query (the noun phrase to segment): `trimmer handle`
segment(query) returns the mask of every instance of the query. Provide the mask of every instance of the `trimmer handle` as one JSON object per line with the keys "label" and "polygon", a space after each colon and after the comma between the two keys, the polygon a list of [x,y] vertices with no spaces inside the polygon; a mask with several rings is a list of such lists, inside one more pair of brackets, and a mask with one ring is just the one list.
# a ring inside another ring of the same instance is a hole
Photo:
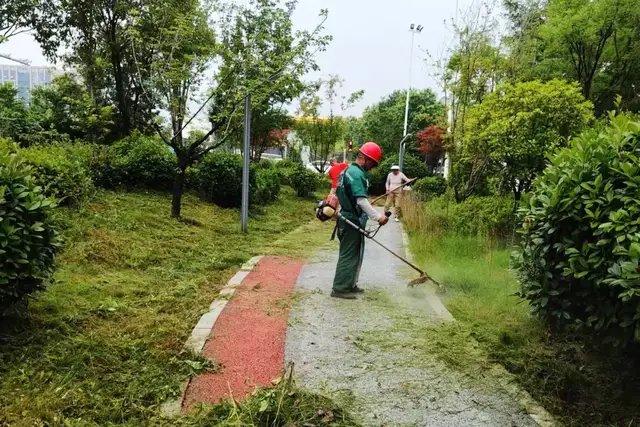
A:
{"label": "trimmer handle", "polygon": [[391,211],[386,211],[385,214],[386,217],[389,218],[391,217],[392,213]]}

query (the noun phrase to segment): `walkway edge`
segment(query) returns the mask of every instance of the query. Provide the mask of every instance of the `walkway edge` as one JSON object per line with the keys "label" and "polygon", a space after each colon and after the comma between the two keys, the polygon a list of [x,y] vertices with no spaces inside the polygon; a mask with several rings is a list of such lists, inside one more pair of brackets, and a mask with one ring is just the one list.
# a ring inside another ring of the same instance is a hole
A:
{"label": "walkway edge", "polygon": [[[207,341],[211,338],[212,331],[217,320],[238,287],[264,256],[255,256],[244,263],[236,274],[230,278],[226,284],[220,291],[217,298],[213,300],[209,307],[209,310],[201,316],[184,345],[185,349],[199,355],[201,354]],[[161,412],[164,416],[171,417],[176,416],[180,414],[186,390],[191,380],[187,380],[181,385],[179,397],[167,401],[161,405]]]}
{"label": "walkway edge", "polygon": [[[440,298],[437,294],[437,289],[431,289],[427,296],[428,302],[432,309],[442,321],[447,322],[455,321],[455,319],[442,302]],[[410,248],[408,235],[402,222],[400,229],[401,229],[403,245],[406,258],[413,263],[415,263],[415,259]]]}
{"label": "walkway edge", "polygon": [[[515,377],[510,373],[501,364],[493,364],[491,370],[494,376],[498,381],[503,390],[515,400],[540,427],[551,427],[559,425],[553,416],[526,391],[519,386],[515,381]],[[441,301],[438,295],[434,294],[429,302],[436,313],[446,320],[455,321],[455,319]],[[415,259],[410,249],[408,235],[403,224],[401,224],[402,238],[406,257],[413,263]]]}

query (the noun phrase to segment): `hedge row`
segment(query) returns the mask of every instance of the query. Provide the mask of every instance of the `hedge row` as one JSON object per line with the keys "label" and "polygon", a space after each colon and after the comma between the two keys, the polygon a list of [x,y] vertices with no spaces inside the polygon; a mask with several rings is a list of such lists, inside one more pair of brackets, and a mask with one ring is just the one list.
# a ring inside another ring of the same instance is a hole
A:
{"label": "hedge row", "polygon": [[58,236],[51,222],[50,212],[56,202],[45,196],[33,175],[33,169],[13,150],[0,150],[0,315],[4,315],[18,303],[26,301],[26,296],[35,291],[44,287],[52,271],[54,255],[59,245]]}
{"label": "hedge row", "polygon": [[[44,194],[53,198],[61,205],[79,206],[94,195],[96,186],[108,189],[133,189],[140,188],[160,190],[171,190],[175,168],[175,156],[169,148],[156,138],[142,135],[133,135],[109,146],[78,143],[65,143],[33,146],[21,149],[7,140],[0,140],[0,152],[19,152],[24,161],[32,166],[36,181],[42,188]],[[211,152],[188,170],[187,187],[197,191],[203,200],[210,201],[224,207],[234,207],[240,204],[242,169],[242,161],[239,155],[223,152]],[[313,193],[322,182],[318,175],[306,170],[297,163],[288,161],[272,162],[265,160],[251,166],[250,183],[251,204],[264,205],[277,200],[281,185],[291,185],[300,196],[306,197]]]}
{"label": "hedge row", "polygon": [[570,147],[561,151],[535,183],[529,203],[520,212],[522,223],[520,247],[513,257],[521,284],[521,296],[528,300],[534,311],[553,326],[587,331],[619,345],[640,341],[640,120],[622,116],[612,118],[610,126],[602,131],[590,131],[575,139]]}

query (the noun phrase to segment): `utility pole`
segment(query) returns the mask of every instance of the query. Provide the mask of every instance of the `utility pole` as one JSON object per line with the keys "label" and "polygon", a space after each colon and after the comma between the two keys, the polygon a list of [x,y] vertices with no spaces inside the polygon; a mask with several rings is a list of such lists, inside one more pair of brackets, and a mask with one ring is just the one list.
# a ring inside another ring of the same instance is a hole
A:
{"label": "utility pole", "polygon": [[244,126],[243,161],[242,184],[241,207],[241,228],[243,233],[248,233],[248,219],[249,197],[249,171],[250,149],[251,127],[251,99],[250,94],[247,94],[244,101],[245,115]]}
{"label": "utility pole", "polygon": [[408,133],[408,118],[410,95],[411,90],[412,70],[413,55],[414,39],[416,33],[420,33],[423,28],[421,25],[417,25],[417,26],[412,23],[409,30],[411,34],[410,50],[409,63],[409,82],[407,91],[406,96],[404,121],[403,138],[400,144],[399,151],[399,166],[401,171],[403,168],[404,159],[405,143],[406,137]]}

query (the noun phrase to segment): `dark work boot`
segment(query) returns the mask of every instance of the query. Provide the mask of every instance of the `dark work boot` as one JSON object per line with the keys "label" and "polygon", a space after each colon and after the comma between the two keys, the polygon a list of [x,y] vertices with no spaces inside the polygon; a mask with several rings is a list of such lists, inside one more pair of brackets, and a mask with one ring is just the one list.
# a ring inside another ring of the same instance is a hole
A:
{"label": "dark work boot", "polygon": [[353,293],[364,293],[365,291],[365,290],[361,288],[356,285],[356,286],[353,287],[351,291]]}
{"label": "dark work boot", "polygon": [[332,296],[330,297],[345,299],[356,299],[356,295],[350,292],[341,292],[333,291],[333,289],[330,295]]}

